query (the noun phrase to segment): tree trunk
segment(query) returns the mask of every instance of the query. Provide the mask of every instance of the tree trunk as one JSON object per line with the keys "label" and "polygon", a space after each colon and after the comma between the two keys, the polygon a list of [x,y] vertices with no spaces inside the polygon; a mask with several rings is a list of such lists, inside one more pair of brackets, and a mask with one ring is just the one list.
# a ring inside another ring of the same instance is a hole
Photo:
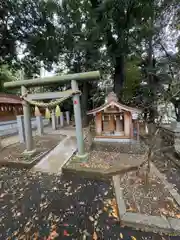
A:
{"label": "tree trunk", "polygon": [[83,125],[85,128],[88,124],[88,118],[87,114],[88,106],[88,97],[89,93],[88,88],[88,82],[84,81],[86,82],[83,82],[83,89],[81,98],[82,108],[82,113]]}
{"label": "tree trunk", "polygon": [[[148,67],[150,70],[151,72],[153,68],[153,49],[152,36],[150,36],[148,42]],[[154,80],[153,82],[154,78],[153,76],[150,72],[149,74],[149,69],[148,72],[148,78],[149,84],[151,88],[152,92],[154,89],[153,89],[154,87]]]}
{"label": "tree trunk", "polygon": [[177,122],[180,122],[180,101],[177,101],[173,99],[171,102],[173,103],[175,109],[176,119]]}
{"label": "tree trunk", "polygon": [[124,73],[124,56],[119,56],[121,57],[117,57],[116,60],[115,70],[114,79],[114,91],[116,94],[118,98],[120,98],[120,94],[124,83],[124,76],[125,78]]}
{"label": "tree trunk", "polygon": [[[155,119],[155,112],[157,107],[155,103],[156,93],[156,86],[152,72],[153,71],[155,67],[154,64],[153,47],[153,39],[154,21],[154,14],[152,11],[152,15],[150,19],[149,20],[149,35],[147,45],[148,43],[148,51],[147,49],[148,57],[148,71],[147,69],[148,77],[148,81],[151,94],[151,102],[150,100],[151,105],[149,109],[150,113],[150,122],[152,122],[153,123]],[[152,8],[153,10],[154,2],[154,1],[152,0],[151,5],[152,3]]]}

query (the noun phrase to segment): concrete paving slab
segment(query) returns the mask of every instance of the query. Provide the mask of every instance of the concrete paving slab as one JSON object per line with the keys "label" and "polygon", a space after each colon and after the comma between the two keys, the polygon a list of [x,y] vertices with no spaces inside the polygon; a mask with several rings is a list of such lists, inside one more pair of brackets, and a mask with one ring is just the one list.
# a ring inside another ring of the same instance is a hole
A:
{"label": "concrete paving slab", "polygon": [[126,212],[126,207],[125,202],[123,198],[123,189],[120,188],[120,179],[119,175],[114,176],[111,178],[113,178],[113,182],[116,198],[118,209],[119,215],[120,217],[120,221],[121,219]]}
{"label": "concrete paving slab", "polygon": [[152,162],[151,164],[151,171],[153,171],[160,179],[163,183],[165,187],[166,188],[167,188],[170,193],[179,206],[180,206],[180,196],[176,190],[174,189],[173,185],[166,180],[165,176],[161,173],[160,172]]}
{"label": "concrete paving slab", "polygon": [[177,233],[180,235],[180,219],[170,218],[169,216],[168,220],[170,225],[171,225],[172,229],[174,229],[176,232]]}
{"label": "concrete paving slab", "polygon": [[123,223],[124,224],[130,227],[134,227],[133,226],[137,228],[149,231],[157,231],[157,232],[161,231],[164,233],[171,233],[172,231],[171,225],[169,223],[166,218],[164,218],[157,216],[150,216],[143,214],[126,212],[126,213],[121,220]]}
{"label": "concrete paving slab", "polygon": [[47,155],[36,165],[34,166],[32,170],[34,171],[38,171],[45,172],[52,174],[61,174],[61,170],[64,164],[66,163],[76,150],[77,149],[76,138],[73,136],[68,136],[61,142]]}

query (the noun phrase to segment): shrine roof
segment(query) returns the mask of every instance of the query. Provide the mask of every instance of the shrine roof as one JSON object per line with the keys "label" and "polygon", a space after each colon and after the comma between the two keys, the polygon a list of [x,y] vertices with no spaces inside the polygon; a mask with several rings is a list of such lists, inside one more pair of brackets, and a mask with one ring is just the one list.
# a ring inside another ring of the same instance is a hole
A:
{"label": "shrine roof", "polygon": [[120,110],[127,111],[134,113],[139,113],[143,112],[139,109],[130,107],[118,102],[118,100],[115,94],[113,92],[111,93],[107,96],[105,104],[104,104],[99,107],[94,109],[87,112],[87,115],[89,115],[97,113],[102,111],[109,107],[113,106],[114,108],[114,106],[120,109]]}
{"label": "shrine roof", "polygon": [[15,95],[8,94],[0,93],[0,103],[9,104],[22,104],[20,97]]}

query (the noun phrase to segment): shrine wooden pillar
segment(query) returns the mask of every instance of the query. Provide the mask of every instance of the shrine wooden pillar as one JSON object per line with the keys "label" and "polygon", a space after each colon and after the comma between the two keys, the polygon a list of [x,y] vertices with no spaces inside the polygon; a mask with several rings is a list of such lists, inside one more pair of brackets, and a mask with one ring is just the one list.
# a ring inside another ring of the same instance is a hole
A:
{"label": "shrine wooden pillar", "polygon": [[95,117],[96,121],[95,119],[96,123],[96,133],[97,135],[101,135],[102,133],[102,113],[100,112],[98,113],[96,113],[96,119]]}
{"label": "shrine wooden pillar", "polygon": [[108,126],[109,131],[115,131],[116,126],[115,125],[115,120],[113,115],[109,115],[109,119]]}
{"label": "shrine wooden pillar", "polygon": [[132,114],[130,111],[129,115],[130,129],[130,138],[133,139],[134,137],[134,126],[132,118]]}
{"label": "shrine wooden pillar", "polygon": [[139,141],[140,130],[139,129],[139,121],[136,122],[137,130],[137,139],[135,140]]}
{"label": "shrine wooden pillar", "polygon": [[120,120],[120,116],[116,116],[116,132],[118,132],[118,133],[123,131],[123,124],[121,118]]}
{"label": "shrine wooden pillar", "polygon": [[133,139],[133,127],[132,116],[131,112],[124,112],[124,132],[125,136],[131,138],[129,139]]}
{"label": "shrine wooden pillar", "polygon": [[129,112],[124,112],[124,133],[126,137],[130,137],[130,127],[131,123],[130,120],[130,116]]}

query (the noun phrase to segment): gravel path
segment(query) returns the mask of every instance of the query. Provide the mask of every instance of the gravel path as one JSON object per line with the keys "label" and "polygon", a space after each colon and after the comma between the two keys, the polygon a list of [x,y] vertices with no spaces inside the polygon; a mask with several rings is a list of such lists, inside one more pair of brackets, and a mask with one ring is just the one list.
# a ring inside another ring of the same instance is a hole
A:
{"label": "gravel path", "polygon": [[[103,210],[105,200],[114,198],[113,190],[111,185],[100,181],[94,181],[80,178],[76,176],[58,176],[29,172],[25,170],[17,170],[2,168],[0,170],[0,240],[10,239],[14,240],[21,239],[25,240],[28,239],[44,240],[57,239],[64,240],[62,239],[93,240],[91,239],[114,240],[122,239],[129,240],[165,240],[167,239],[178,240],[180,237],[162,237],[153,234],[143,233],[126,228],[120,227],[115,218],[111,217],[109,213]],[[47,238],[51,232],[57,238]]]}

